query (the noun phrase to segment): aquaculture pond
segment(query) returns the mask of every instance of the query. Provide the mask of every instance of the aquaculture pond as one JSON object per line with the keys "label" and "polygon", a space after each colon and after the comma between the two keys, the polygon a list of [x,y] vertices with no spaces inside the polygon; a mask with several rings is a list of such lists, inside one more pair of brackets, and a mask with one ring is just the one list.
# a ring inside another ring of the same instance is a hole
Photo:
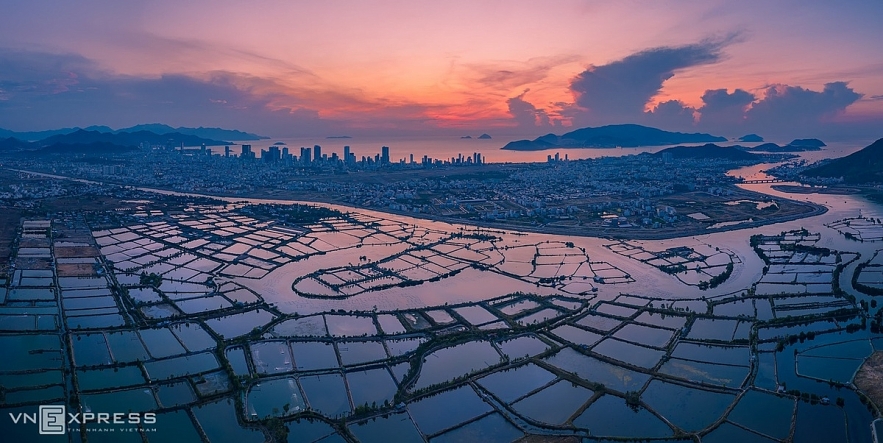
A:
{"label": "aquaculture pond", "polygon": [[[536,234],[449,224],[331,206],[292,206],[290,202],[179,203],[176,208],[146,201],[139,210],[57,214],[40,221],[53,229],[19,230],[16,271],[0,279],[0,413],[34,412],[40,404],[64,404],[72,411],[114,412],[120,404],[133,411],[158,413],[155,426],[141,426],[119,440],[236,442],[513,441],[525,436],[608,441],[627,439],[677,441],[873,441],[872,426],[881,400],[860,375],[875,363],[883,346],[879,302],[872,293],[883,264],[879,205],[844,196],[845,203],[830,203],[829,212],[811,218],[687,238],[635,241]],[[111,441],[93,426],[71,435],[70,441]],[[3,434],[17,439],[23,434],[3,428]]]}

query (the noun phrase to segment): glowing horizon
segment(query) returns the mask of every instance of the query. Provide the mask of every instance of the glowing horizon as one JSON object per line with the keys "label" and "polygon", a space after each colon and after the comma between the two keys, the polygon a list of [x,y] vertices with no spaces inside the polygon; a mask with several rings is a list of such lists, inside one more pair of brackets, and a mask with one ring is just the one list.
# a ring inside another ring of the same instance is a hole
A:
{"label": "glowing horizon", "polygon": [[[873,1],[830,5],[824,2],[651,2],[559,2],[552,5],[528,2],[463,2],[452,5],[418,2],[328,4],[321,2],[189,2],[185,5],[164,1],[133,5],[108,2],[37,4],[15,1],[0,20],[0,44],[5,66],[0,72],[0,128],[15,130],[38,130],[66,126],[109,125],[119,127],[155,121],[177,126],[223,126],[281,136],[338,132],[403,133],[455,133],[493,130],[513,134],[539,134],[569,127],[621,122],[643,123],[674,130],[718,131],[734,137],[742,132],[792,130],[820,121],[829,133],[865,131],[883,121],[883,51],[877,46],[883,35],[874,22],[883,8]],[[702,99],[713,96],[721,100],[712,104]],[[725,89],[729,95],[705,93]],[[770,118],[780,125],[764,125]]]}

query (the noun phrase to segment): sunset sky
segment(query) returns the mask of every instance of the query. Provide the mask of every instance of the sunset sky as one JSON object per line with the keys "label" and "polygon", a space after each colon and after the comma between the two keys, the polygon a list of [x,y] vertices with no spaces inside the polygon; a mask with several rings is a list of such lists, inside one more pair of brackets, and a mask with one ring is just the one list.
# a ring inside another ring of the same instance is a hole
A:
{"label": "sunset sky", "polygon": [[399,1],[152,1],[148,2],[4,0],[0,18],[0,128],[19,131],[95,125],[121,127],[156,122],[179,126],[222,126],[275,136],[443,134],[537,135],[611,123],[639,123],[671,130],[709,132],[730,137],[755,132],[763,136],[882,137],[883,129],[883,1],[558,1],[554,2],[486,1],[441,2]]}

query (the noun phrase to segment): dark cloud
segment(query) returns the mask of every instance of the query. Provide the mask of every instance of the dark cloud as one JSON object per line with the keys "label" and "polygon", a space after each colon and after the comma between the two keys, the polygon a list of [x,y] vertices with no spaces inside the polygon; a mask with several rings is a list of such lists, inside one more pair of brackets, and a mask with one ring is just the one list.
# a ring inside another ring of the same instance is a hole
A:
{"label": "dark cloud", "polygon": [[470,81],[479,87],[487,87],[495,89],[508,90],[541,81],[547,77],[551,69],[561,65],[575,61],[576,57],[568,56],[561,56],[557,57],[542,57],[532,58],[524,62],[511,62],[473,63],[465,65],[470,70]]}
{"label": "dark cloud", "polygon": [[99,71],[93,62],[80,56],[68,54],[60,55],[13,51],[0,51],[0,89],[4,90],[8,100],[17,97],[55,94],[67,91],[79,83],[79,77],[96,75]]}
{"label": "dark cloud", "polygon": [[[845,82],[827,83],[820,92],[791,85],[772,85],[755,94],[742,90],[712,89],[702,94],[702,106],[696,109],[674,100],[663,102],[644,113],[645,106],[659,91],[665,81],[680,69],[718,61],[726,40],[672,48],[651,49],[581,73],[570,83],[577,102],[548,104],[546,109],[536,106],[525,98],[528,91],[508,99],[504,92],[465,94],[470,99],[453,105],[416,103],[397,99],[369,98],[361,91],[330,86],[307,71],[297,71],[296,80],[259,77],[220,71],[190,75],[170,74],[152,78],[124,76],[104,71],[94,62],[78,55],[23,52],[0,50],[0,127],[16,130],[39,130],[63,127],[99,125],[122,127],[157,121],[175,126],[220,126],[277,136],[297,135],[442,133],[477,127],[511,127],[514,121],[519,131],[538,134],[567,120],[577,127],[613,123],[639,123],[670,130],[707,132],[733,137],[753,132],[769,137],[794,138],[811,136],[844,138],[851,133],[865,135],[879,132],[879,116],[870,115],[858,124],[840,116],[847,107],[864,97]],[[513,70],[488,67],[473,85],[473,91],[486,91],[482,85],[503,84],[503,89],[544,78],[557,61],[539,60]],[[502,100],[506,100],[510,117],[495,110]],[[864,100],[881,100],[879,94]]]}
{"label": "dark cloud", "polygon": [[704,104],[700,109],[709,112],[714,112],[722,110],[737,109],[744,111],[746,107],[754,101],[756,97],[751,93],[737,88],[733,93],[728,93],[727,89],[717,89],[715,90],[706,90],[701,98]]}
{"label": "dark cloud", "polygon": [[537,108],[531,103],[524,100],[524,97],[528,91],[528,89],[518,96],[508,99],[507,102],[509,111],[517,123],[520,128],[526,129],[551,126],[549,117],[545,111]]}
{"label": "dark cloud", "polygon": [[320,121],[316,111],[294,102],[285,108],[271,105],[282,94],[273,94],[271,81],[223,72],[210,73],[201,78],[183,75],[165,75],[154,79],[116,75],[100,70],[96,64],[78,55],[12,52],[0,52],[0,119],[5,127],[23,130],[36,130],[61,127],[99,125],[122,127],[149,122],[160,122],[172,125],[202,126],[220,126],[273,134],[314,133],[326,130],[331,122]]}
{"label": "dark cloud", "polygon": [[774,85],[766,88],[763,98],[752,105],[745,115],[747,125],[754,130],[772,133],[786,133],[800,131],[819,131],[821,126],[828,125],[833,117],[843,112],[845,108],[862,98],[863,94],[855,92],[846,82],[833,82],[825,84],[822,91],[814,91],[797,86],[781,85]]}
{"label": "dark cloud", "polygon": [[690,131],[694,128],[695,120],[694,114],[696,110],[680,101],[676,100],[671,100],[660,103],[651,110],[643,114],[641,122],[648,125],[669,130],[682,131]]}
{"label": "dark cloud", "polygon": [[702,97],[703,105],[697,110],[700,115],[700,124],[703,130],[734,136],[738,136],[744,125],[745,113],[748,108],[756,99],[755,94],[736,88],[731,94],[725,89],[717,89],[715,90],[706,90]]}
{"label": "dark cloud", "polygon": [[[602,66],[593,66],[576,76],[569,85],[576,101],[570,106],[561,106],[555,114],[571,119],[575,126],[591,126],[615,123],[640,123],[669,130],[706,132],[732,137],[754,132],[771,137],[793,137],[827,134],[842,135],[848,125],[836,119],[849,106],[864,97],[843,82],[826,83],[822,91],[815,91],[798,86],[773,85],[756,94],[745,90],[709,89],[701,96],[702,106],[693,108],[675,100],[665,101],[646,111],[647,104],[661,91],[663,84],[680,70],[721,61],[723,48],[737,39],[737,35],[719,40],[708,40],[692,45],[648,49]],[[510,99],[510,110],[516,108],[523,114],[520,121],[529,122],[533,108],[521,102],[515,107]]]}
{"label": "dark cloud", "polygon": [[[498,117],[489,118],[485,110],[495,103],[471,102],[459,106],[418,103],[402,100],[366,97],[363,91],[328,84],[311,73],[289,67],[292,74],[281,78],[259,77],[234,72],[218,71],[193,74],[168,74],[153,78],[120,75],[101,70],[96,63],[77,55],[19,52],[15,53],[0,49],[0,125],[7,129],[24,131],[76,126],[105,125],[116,128],[149,122],[157,122],[177,126],[219,126],[276,136],[312,136],[344,133],[352,135],[393,134],[461,133],[463,128],[511,126],[511,119]],[[542,110],[536,110],[537,117],[545,114]]]}
{"label": "dark cloud", "polygon": [[593,66],[580,74],[571,82],[571,90],[575,97],[576,104],[587,110],[591,121],[632,121],[643,115],[645,106],[661,89],[664,82],[674,76],[677,70],[718,62],[721,58],[721,51],[732,39],[702,41],[697,44],[674,47],[663,47],[645,50],[608,64],[600,66]]}

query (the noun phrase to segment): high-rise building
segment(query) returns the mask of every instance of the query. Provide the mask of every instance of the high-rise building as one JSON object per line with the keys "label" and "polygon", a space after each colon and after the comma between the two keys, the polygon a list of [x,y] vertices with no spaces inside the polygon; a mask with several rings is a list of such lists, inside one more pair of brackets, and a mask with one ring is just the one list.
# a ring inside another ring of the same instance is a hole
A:
{"label": "high-rise building", "polygon": [[343,147],[343,159],[344,163],[349,163],[350,153],[350,145],[349,147],[348,145]]}
{"label": "high-rise building", "polygon": [[274,145],[269,147],[267,152],[266,152],[264,160],[267,162],[276,162],[281,159],[279,147]]}
{"label": "high-rise building", "polygon": [[321,146],[319,145],[315,145],[314,148],[314,161],[319,161],[322,159]]}
{"label": "high-rise building", "polygon": [[225,158],[229,158],[230,156],[230,148],[229,146],[225,146],[224,152],[224,156]]}
{"label": "high-rise building", "polygon": [[389,164],[390,162],[389,146],[382,146],[380,160],[381,164]]}
{"label": "high-rise building", "polygon": [[243,144],[242,146],[241,144],[241,151],[240,158],[243,159],[250,159],[254,158],[254,152],[253,154],[251,145],[247,144]]}

